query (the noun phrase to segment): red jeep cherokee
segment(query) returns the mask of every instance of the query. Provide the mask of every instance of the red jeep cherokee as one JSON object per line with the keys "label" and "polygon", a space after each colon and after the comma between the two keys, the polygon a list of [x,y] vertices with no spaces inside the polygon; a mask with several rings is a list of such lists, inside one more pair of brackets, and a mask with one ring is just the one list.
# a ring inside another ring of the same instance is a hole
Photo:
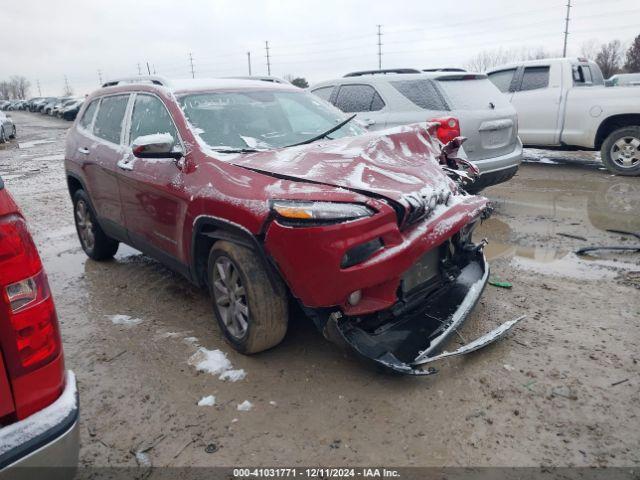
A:
{"label": "red jeep cherokee", "polygon": [[128,243],[210,290],[216,320],[230,343],[242,353],[256,353],[279,344],[287,330],[289,297],[294,298],[328,338],[344,341],[361,354],[390,369],[403,373],[426,374],[433,370],[421,368],[471,311],[486,282],[488,271],[481,245],[471,243],[472,228],[488,211],[486,198],[467,195],[450,179],[436,158],[443,158],[441,144],[424,125],[368,134],[333,106],[294,86],[249,80],[166,80],[155,76],[109,82],[88,98],[67,138],[65,164],[79,238],[86,254],[97,261],[113,257],[120,242]]}
{"label": "red jeep cherokee", "polygon": [[[55,307],[41,261],[22,214],[5,188],[0,177],[0,479],[36,478],[72,478],[78,460],[79,444],[78,416],[79,412],[75,377],[72,372],[66,372]],[[27,469],[21,467],[58,467],[46,471]]]}

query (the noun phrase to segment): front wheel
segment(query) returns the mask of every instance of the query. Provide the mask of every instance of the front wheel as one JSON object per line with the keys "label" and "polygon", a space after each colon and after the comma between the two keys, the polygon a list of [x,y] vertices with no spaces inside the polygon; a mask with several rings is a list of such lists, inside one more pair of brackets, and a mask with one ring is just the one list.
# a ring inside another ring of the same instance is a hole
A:
{"label": "front wheel", "polygon": [[73,197],[74,209],[74,217],[77,233],[82,247],[86,254],[91,258],[98,261],[110,259],[116,254],[119,244],[119,242],[107,236],[97,222],[95,215],[92,209],[87,195],[84,190],[77,190]]}
{"label": "front wheel", "polygon": [[215,317],[228,342],[238,351],[245,354],[257,353],[273,347],[280,343],[286,334],[288,323],[288,304],[284,286],[278,278],[273,285],[259,257],[251,250],[226,241],[217,241],[210,251],[208,262],[208,281]]}
{"label": "front wheel", "polygon": [[602,145],[601,152],[602,161],[609,170],[617,174],[625,176],[636,176],[640,175],[640,126],[631,126],[618,129],[612,132],[605,140]]}

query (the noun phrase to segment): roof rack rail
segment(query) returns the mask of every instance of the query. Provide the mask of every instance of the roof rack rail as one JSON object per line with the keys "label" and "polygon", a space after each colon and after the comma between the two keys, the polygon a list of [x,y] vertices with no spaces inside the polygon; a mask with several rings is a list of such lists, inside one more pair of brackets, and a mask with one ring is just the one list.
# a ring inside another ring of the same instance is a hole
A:
{"label": "roof rack rail", "polygon": [[416,69],[410,68],[397,68],[395,69],[388,69],[372,70],[351,72],[345,75],[344,74],[344,78],[351,77],[356,77],[365,75],[382,74],[410,74],[421,73],[421,71]]}
{"label": "roof rack rail", "polygon": [[169,82],[166,78],[159,76],[142,76],[124,77],[110,80],[102,84],[103,89],[105,87],[115,86],[123,84],[142,83],[164,86],[168,86]]}
{"label": "roof rack rail", "polygon": [[465,72],[467,71],[463,68],[453,67],[440,67],[436,68],[430,68],[424,69],[421,71],[426,72]]}

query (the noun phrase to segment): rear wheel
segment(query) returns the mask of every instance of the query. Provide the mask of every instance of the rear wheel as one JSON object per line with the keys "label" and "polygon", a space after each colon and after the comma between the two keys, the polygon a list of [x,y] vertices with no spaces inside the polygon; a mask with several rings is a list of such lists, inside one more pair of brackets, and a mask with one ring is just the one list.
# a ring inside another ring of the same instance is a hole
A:
{"label": "rear wheel", "polygon": [[82,247],[86,254],[91,258],[98,261],[110,259],[116,254],[119,244],[119,242],[107,236],[97,222],[95,215],[90,205],[87,195],[84,190],[77,190],[73,197],[74,209],[74,217],[77,233]]}
{"label": "rear wheel", "polygon": [[601,152],[602,161],[609,170],[620,175],[631,176],[635,176],[640,175],[640,126],[632,126],[618,129],[611,133],[605,140],[602,145]]}
{"label": "rear wheel", "polygon": [[225,241],[217,241],[210,251],[208,262],[208,281],[215,317],[228,342],[238,351],[245,354],[257,353],[273,347],[280,343],[286,334],[288,322],[288,306],[284,286],[279,279],[273,286],[261,261],[254,252],[247,248]]}

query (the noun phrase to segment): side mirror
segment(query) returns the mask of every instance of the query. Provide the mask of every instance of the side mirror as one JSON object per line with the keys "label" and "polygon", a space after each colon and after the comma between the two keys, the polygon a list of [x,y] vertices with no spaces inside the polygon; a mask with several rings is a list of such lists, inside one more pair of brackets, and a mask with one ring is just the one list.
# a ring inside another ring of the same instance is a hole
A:
{"label": "side mirror", "polygon": [[172,135],[168,133],[160,133],[137,137],[133,142],[132,147],[133,155],[138,158],[172,158],[179,161],[185,154],[178,148],[174,148],[175,141]]}

